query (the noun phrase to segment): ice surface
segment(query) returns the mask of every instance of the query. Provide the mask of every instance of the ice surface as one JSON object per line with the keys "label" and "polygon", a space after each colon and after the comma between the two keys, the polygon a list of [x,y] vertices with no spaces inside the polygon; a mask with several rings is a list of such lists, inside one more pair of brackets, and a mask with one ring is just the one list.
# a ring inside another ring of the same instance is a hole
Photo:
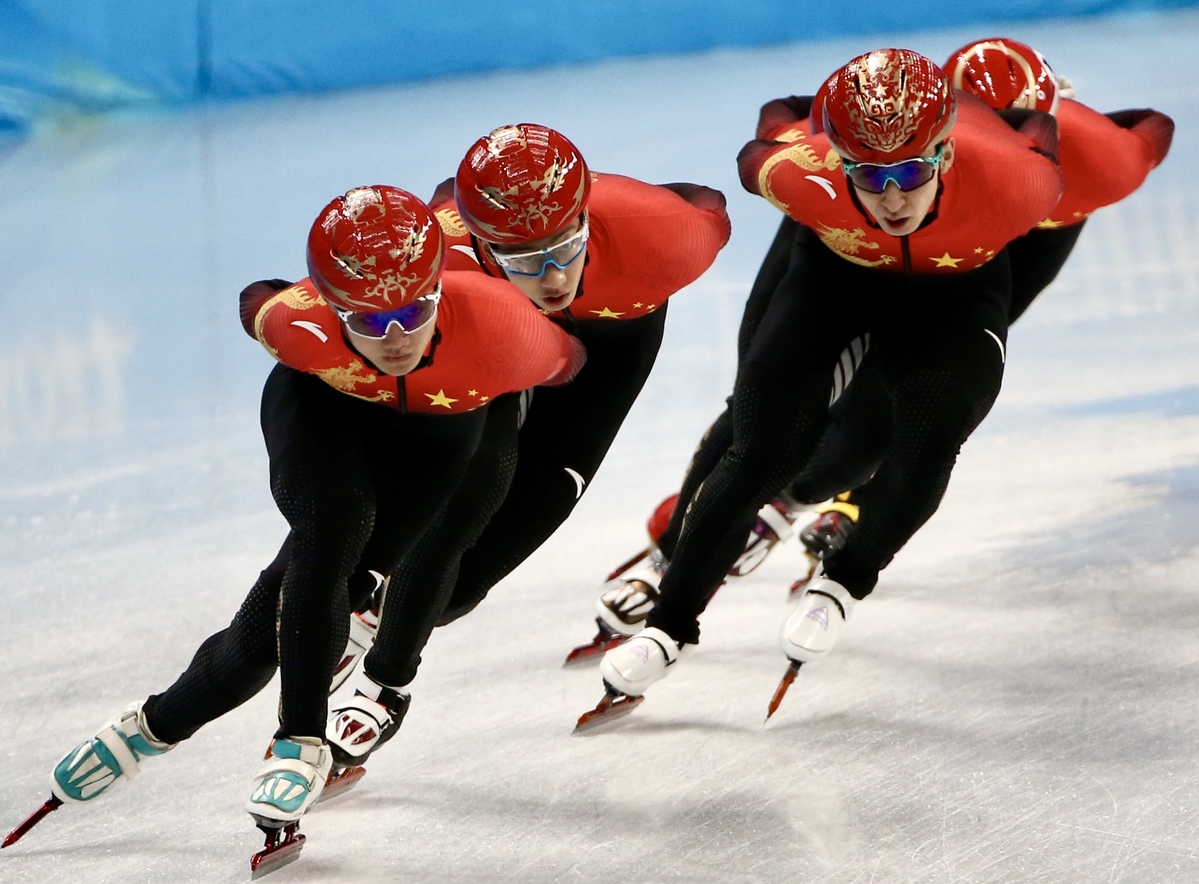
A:
{"label": "ice surface", "polygon": [[[552,70],[133,117],[77,120],[0,151],[0,656],[1,824],[5,832],[46,798],[52,763],[124,703],[167,686],[204,636],[224,625],[285,532],[268,492],[256,402],[271,361],[239,328],[234,295],[251,279],[302,276],[304,234],[321,204],[352,186],[386,181],[428,195],[473,139],[505,121],[537,120],[566,130],[597,168],[655,181],[701,181],[728,193],[735,236],[710,273],[674,301],[658,366],[591,490],[570,522],[471,617],[433,636],[404,728],[357,789],[309,816],[305,854],[271,881],[1145,882],[1199,880],[1199,335],[1199,80],[1192,74],[1199,13],[953,30]],[[878,45],[907,45],[939,59],[967,40],[1004,32],[1038,46],[1097,109],[1154,106],[1173,115],[1179,127],[1170,159],[1132,199],[1095,215],[1061,277],[1012,332],[1004,394],[964,451],[941,511],[899,556],[828,659],[806,667],[777,715],[763,727],[766,704],[786,665],[775,640],[799,552],[783,547],[760,571],[720,592],[705,616],[703,641],[629,718],[607,731],[572,737],[573,720],[602,694],[595,669],[560,669],[565,650],[588,637],[599,577],[641,543],[644,517],[678,482],[692,447],[731,387],[735,330],[749,282],[778,219],[772,207],[740,190],[733,160],[767,99],[807,91],[847,57]],[[258,838],[241,806],[275,720],[272,687],[93,807],[63,807],[0,857],[0,880],[26,882],[246,881]]]}

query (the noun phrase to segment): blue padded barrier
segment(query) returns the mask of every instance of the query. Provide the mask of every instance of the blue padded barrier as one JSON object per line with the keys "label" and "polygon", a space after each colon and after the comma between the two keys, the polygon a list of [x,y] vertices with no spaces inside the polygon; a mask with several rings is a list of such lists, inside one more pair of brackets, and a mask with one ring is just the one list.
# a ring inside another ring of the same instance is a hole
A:
{"label": "blue padded barrier", "polygon": [[1157,10],[1198,5],[1199,0],[960,0],[952,5],[939,0],[862,0],[851,5],[787,0],[596,0],[576,4],[553,0],[460,0],[448,11],[443,4],[391,0],[181,0],[0,0],[0,132],[20,130],[55,109],[93,111],[148,102],[187,103],[206,96],[231,97],[335,89],[502,69],[520,69],[631,55],[686,53],[719,47],[762,45],[861,34],[881,34],[986,22]]}

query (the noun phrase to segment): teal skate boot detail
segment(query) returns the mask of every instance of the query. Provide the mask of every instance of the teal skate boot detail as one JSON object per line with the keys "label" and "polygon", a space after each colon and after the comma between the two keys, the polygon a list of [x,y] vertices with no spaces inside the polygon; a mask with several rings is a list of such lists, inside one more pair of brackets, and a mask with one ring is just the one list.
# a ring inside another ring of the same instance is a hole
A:
{"label": "teal skate boot detail", "polygon": [[323,740],[313,737],[275,738],[265,766],[259,773],[252,793],[245,808],[260,826],[281,826],[297,821],[320,796],[332,766],[332,755],[328,746]]}
{"label": "teal skate boot detail", "polygon": [[133,703],[103,725],[95,735],[69,752],[53,769],[52,793],[63,802],[80,803],[91,800],[107,792],[120,781],[131,779],[140,772],[140,762],[145,758],[162,754],[175,746],[156,739],[147,727],[140,703]]}

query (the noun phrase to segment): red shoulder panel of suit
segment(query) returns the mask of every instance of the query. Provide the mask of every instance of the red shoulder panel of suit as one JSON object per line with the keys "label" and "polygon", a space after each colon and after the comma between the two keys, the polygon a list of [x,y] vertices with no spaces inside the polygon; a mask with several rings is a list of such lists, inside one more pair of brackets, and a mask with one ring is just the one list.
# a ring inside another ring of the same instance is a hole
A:
{"label": "red shoulder panel of suit", "polygon": [[1123,111],[1106,115],[1073,100],[1065,99],[1060,102],[1057,114],[1059,130],[1059,160],[1065,180],[1065,194],[1040,227],[1060,227],[1079,223],[1097,209],[1120,201],[1139,188],[1152,169],[1159,165],[1168,152],[1174,129],[1173,121],[1164,114],[1150,109]]}
{"label": "red shoulder panel of suit", "polygon": [[761,195],[797,221],[814,230],[828,247],[853,263],[889,271],[945,273],[973,269],[989,261],[1011,241],[1045,218],[1061,196],[1062,176],[1054,159],[1046,154],[1046,131],[1052,134],[1053,122],[1047,115],[1037,115],[1027,134],[1016,131],[980,102],[961,101],[958,122],[953,131],[956,148],[955,163],[942,177],[942,189],[933,220],[907,238],[909,266],[905,266],[902,239],[882,232],[851,195],[837,155],[823,134],[812,135],[807,118],[794,119],[808,108],[794,99],[773,102],[764,108],[758,131],[770,136],[747,143],[737,158],[742,182],[749,191]]}
{"label": "red shoulder panel of suit", "polygon": [[433,352],[432,363],[399,378],[378,372],[347,343],[338,319],[307,278],[279,291],[260,285],[250,286],[242,295],[242,315],[248,331],[280,363],[314,375],[345,394],[409,412],[449,414],[473,410],[498,395],[548,383],[564,383],[580,369],[585,355],[581,344],[547,319],[511,285],[474,273],[446,272],[436,325],[441,337]]}
{"label": "red shoulder panel of suit", "polygon": [[[731,226],[721,192],[696,184],[653,185],[617,175],[594,172],[588,214],[591,231],[581,293],[568,309],[577,320],[625,320],[647,315],[706,271],[730,237]],[[450,246],[450,268],[482,270],[466,230],[444,188],[438,188],[439,201],[433,206]]]}

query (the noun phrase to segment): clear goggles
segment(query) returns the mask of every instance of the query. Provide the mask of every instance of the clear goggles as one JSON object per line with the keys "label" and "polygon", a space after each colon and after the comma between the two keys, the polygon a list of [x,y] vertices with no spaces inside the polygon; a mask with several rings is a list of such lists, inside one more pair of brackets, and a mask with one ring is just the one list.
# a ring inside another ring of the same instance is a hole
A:
{"label": "clear goggles", "polygon": [[436,315],[441,295],[441,286],[440,281],[432,292],[391,311],[366,313],[347,310],[336,306],[331,307],[350,333],[364,338],[381,339],[386,336],[392,324],[396,324],[405,335],[414,333],[428,324]]}
{"label": "clear goggles", "polygon": [[889,181],[894,182],[900,191],[911,191],[925,184],[932,179],[942,159],[945,145],[942,141],[932,157],[920,157],[889,164],[856,163],[842,158],[841,165],[846,175],[853,185],[864,191],[879,194],[884,192]]}
{"label": "clear goggles", "polygon": [[527,277],[541,277],[551,264],[562,271],[572,264],[583,254],[589,235],[589,223],[585,218],[581,227],[575,234],[550,247],[533,251],[515,253],[498,251],[493,245],[489,250],[496,263],[507,273]]}

